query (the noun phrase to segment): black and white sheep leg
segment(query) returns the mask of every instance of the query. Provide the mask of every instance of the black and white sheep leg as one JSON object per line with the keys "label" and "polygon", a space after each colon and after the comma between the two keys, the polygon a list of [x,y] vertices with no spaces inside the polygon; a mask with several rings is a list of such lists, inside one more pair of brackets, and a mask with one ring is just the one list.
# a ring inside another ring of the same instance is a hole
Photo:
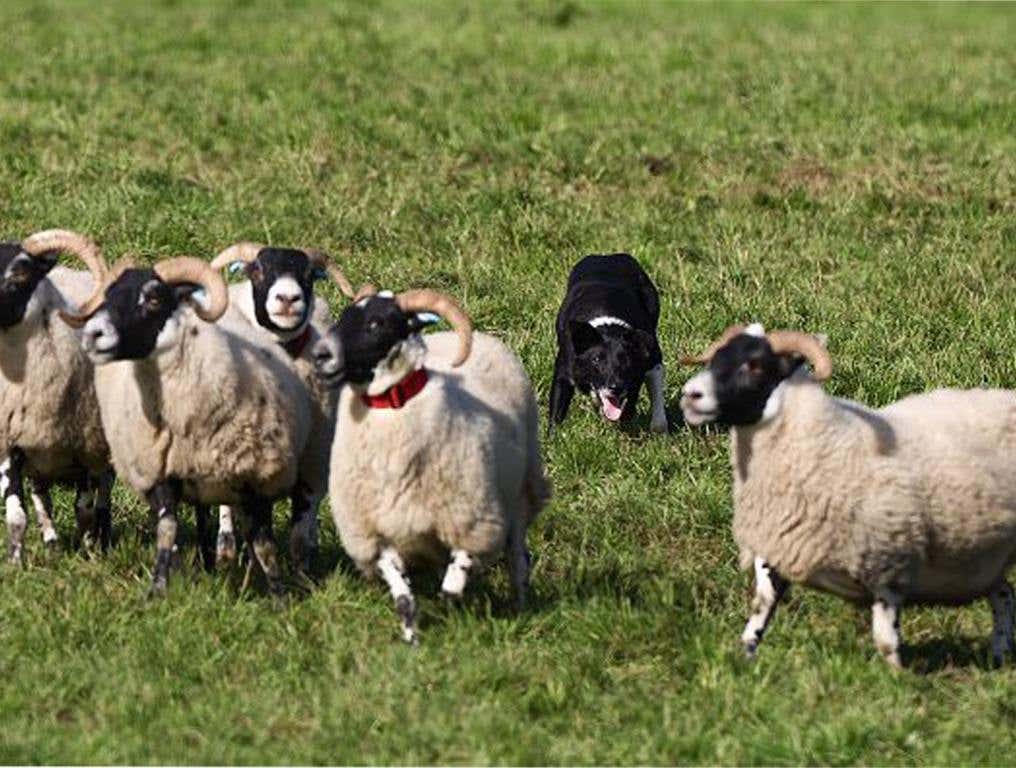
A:
{"label": "black and white sheep leg", "polygon": [[164,596],[167,589],[170,570],[176,548],[177,522],[176,511],[178,497],[170,483],[161,483],[153,488],[148,494],[148,501],[156,520],[156,534],[157,550],[149,595],[155,597]]}
{"label": "black and white sheep leg", "polygon": [[15,451],[0,464],[0,494],[4,498],[6,523],[8,530],[8,556],[11,562],[18,565],[22,563],[24,534],[27,526],[27,519],[23,503],[23,455]]}
{"label": "black and white sheep leg", "polygon": [[752,611],[741,637],[744,652],[749,659],[753,659],[778,605],[788,589],[789,582],[778,574],[764,559],[758,557],[754,558],[755,592],[752,604]]}
{"label": "black and white sheep leg", "polygon": [[92,531],[100,546],[103,551],[109,550],[112,540],[112,492],[115,479],[115,474],[111,469],[92,476],[91,482],[95,490],[93,513],[94,518]]}
{"label": "black and white sheep leg", "polygon": [[44,545],[49,549],[54,549],[59,539],[52,520],[53,507],[49,483],[38,481],[33,481],[33,487],[31,495],[32,501],[40,528]]}
{"label": "black and white sheep leg", "polygon": [[989,601],[992,609],[993,627],[991,639],[992,661],[997,666],[1003,665],[1006,653],[1012,654],[1016,652],[1016,640],[1014,636],[1014,614],[1016,610],[1014,606],[1014,594],[1013,587],[1005,580],[994,586],[989,594]]}
{"label": "black and white sheep leg", "polygon": [[665,369],[662,362],[647,372],[646,381],[651,399],[651,417],[650,428],[653,433],[666,433],[668,429],[668,423],[665,408]]}
{"label": "black and white sheep leg", "polygon": [[290,553],[293,564],[299,574],[309,577],[319,546],[319,528],[317,512],[322,497],[306,488],[301,488],[292,494],[292,522],[290,534]]}
{"label": "black and white sheep leg", "polygon": [[210,507],[206,505],[195,505],[195,516],[197,531],[197,540],[202,566],[205,571],[213,571],[215,566],[215,556],[214,545],[211,539],[210,516]]}
{"label": "black and white sheep leg", "polygon": [[397,551],[389,547],[382,551],[376,563],[377,570],[388,586],[395,604],[395,608],[400,618],[402,625],[402,636],[404,641],[414,645],[418,643],[418,638],[416,630],[416,607],[409,580],[405,573],[404,563]]}
{"label": "black and white sheep leg", "polygon": [[285,593],[285,587],[282,580],[277,549],[272,530],[272,501],[256,495],[245,500],[242,506],[248,518],[250,527],[250,547],[253,555],[265,576],[270,593],[276,598],[281,598]]}
{"label": "black and white sheep leg", "polygon": [[452,549],[451,558],[446,570],[442,583],[441,590],[444,597],[453,601],[457,601],[461,599],[467,584],[470,570],[475,566],[475,562],[469,553],[461,549]]}
{"label": "black and white sheep leg", "polygon": [[890,666],[897,669],[902,668],[899,650],[901,642],[900,637],[900,616],[902,605],[902,596],[897,592],[889,588],[883,588],[875,591],[875,599],[872,606],[872,627],[873,639],[877,649]]}
{"label": "black and white sheep leg", "polygon": [[508,548],[509,567],[515,602],[516,611],[520,612],[524,610],[526,606],[530,581],[531,556],[525,545],[525,531],[521,525],[513,525],[509,533]]}
{"label": "black and white sheep leg", "polygon": [[237,559],[237,547],[233,519],[233,507],[224,505],[219,507],[219,521],[217,537],[215,558],[217,567],[225,567]]}
{"label": "black and white sheep leg", "polygon": [[90,476],[84,476],[76,483],[76,493],[74,502],[76,526],[75,546],[90,545],[94,539],[94,531],[96,527],[95,505],[97,493],[97,488]]}

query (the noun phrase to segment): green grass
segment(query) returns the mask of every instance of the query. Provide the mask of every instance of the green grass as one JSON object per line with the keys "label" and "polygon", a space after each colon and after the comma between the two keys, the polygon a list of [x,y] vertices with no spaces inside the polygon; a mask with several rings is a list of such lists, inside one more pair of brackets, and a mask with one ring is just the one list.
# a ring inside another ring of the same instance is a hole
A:
{"label": "green grass", "polygon": [[[662,341],[669,360],[700,347],[731,322],[751,320],[827,333],[837,369],[829,389],[876,405],[934,386],[1016,386],[1016,8],[1010,5],[691,5],[522,1],[493,4],[250,2],[87,3],[5,1],[0,24],[6,31],[0,82],[0,208],[6,237],[59,225],[95,234],[110,254],[210,256],[227,243],[247,238],[328,248],[355,279],[400,288],[430,284],[460,296],[480,327],[504,337],[522,357],[545,404],[554,348],[552,320],[571,264],[585,253],[628,249],[644,263],[663,293]],[[121,488],[114,521],[121,541],[106,559],[67,554],[42,563],[37,528],[30,528],[29,567],[0,573],[0,762],[422,763],[1004,763],[1016,748],[1016,668],[986,668],[987,607],[906,611],[903,626],[917,673],[890,674],[870,646],[867,617],[831,598],[799,590],[780,613],[754,667],[741,662],[736,643],[747,610],[748,578],[736,570],[725,435],[677,430],[667,438],[648,438],[645,415],[631,435],[614,431],[581,406],[544,449],[557,496],[532,533],[537,600],[529,614],[511,615],[504,572],[496,568],[457,611],[436,600],[436,576],[416,578],[424,612],[422,648],[402,647],[387,594],[352,574],[327,521],[320,590],[275,612],[260,591],[240,595],[237,575],[204,576],[186,559],[163,603],[143,600],[153,553],[143,505]],[[61,495],[57,511],[63,539],[72,533],[70,498]],[[688,373],[670,366],[670,396]]]}

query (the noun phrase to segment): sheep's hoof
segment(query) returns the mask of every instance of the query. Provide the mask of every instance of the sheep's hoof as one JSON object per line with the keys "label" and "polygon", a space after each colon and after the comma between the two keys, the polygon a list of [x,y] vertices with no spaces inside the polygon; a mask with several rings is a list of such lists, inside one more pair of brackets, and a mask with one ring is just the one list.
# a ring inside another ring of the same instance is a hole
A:
{"label": "sheep's hoof", "polygon": [[651,432],[658,434],[664,434],[668,433],[669,429],[668,422],[665,420],[661,422],[655,421],[651,422],[650,427]]}
{"label": "sheep's hoof", "polygon": [[463,601],[463,592],[457,592],[442,590],[440,593],[441,598],[449,605],[461,605]]}
{"label": "sheep's hoof", "polygon": [[167,589],[167,580],[163,577],[159,577],[154,579],[147,593],[148,600],[160,600],[166,597]]}
{"label": "sheep's hoof", "polygon": [[759,645],[757,640],[750,640],[742,643],[743,652],[745,660],[749,662],[754,662],[757,658],[758,647]]}
{"label": "sheep's hoof", "polygon": [[215,559],[217,568],[225,568],[235,561],[237,556],[235,535],[231,532],[220,532],[217,537]]}
{"label": "sheep's hoof", "polygon": [[22,564],[22,551],[20,545],[11,545],[8,550],[8,560],[9,564],[16,567],[20,567]]}

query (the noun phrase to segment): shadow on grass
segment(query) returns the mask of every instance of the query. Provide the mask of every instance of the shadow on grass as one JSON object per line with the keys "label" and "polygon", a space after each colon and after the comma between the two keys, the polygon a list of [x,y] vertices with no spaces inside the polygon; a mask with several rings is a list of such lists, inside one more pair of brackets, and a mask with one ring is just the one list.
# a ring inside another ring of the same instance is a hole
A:
{"label": "shadow on grass", "polygon": [[967,669],[978,669],[984,671],[991,671],[995,669],[988,644],[981,638],[964,637],[966,638],[942,638],[904,646],[902,660],[906,669],[918,675],[929,675],[950,670]]}

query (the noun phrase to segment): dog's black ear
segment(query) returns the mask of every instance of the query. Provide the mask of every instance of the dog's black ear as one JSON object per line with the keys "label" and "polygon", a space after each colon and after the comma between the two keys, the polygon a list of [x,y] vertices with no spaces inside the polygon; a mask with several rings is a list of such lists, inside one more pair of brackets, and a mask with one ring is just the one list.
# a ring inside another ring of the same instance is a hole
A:
{"label": "dog's black ear", "polygon": [[652,358],[656,343],[653,335],[641,329],[632,329],[631,334],[633,345],[636,350],[640,360],[647,365]]}
{"label": "dog's black ear", "polygon": [[581,355],[592,347],[602,343],[603,339],[598,330],[586,322],[571,321],[569,324],[571,341],[574,353],[577,355]]}

